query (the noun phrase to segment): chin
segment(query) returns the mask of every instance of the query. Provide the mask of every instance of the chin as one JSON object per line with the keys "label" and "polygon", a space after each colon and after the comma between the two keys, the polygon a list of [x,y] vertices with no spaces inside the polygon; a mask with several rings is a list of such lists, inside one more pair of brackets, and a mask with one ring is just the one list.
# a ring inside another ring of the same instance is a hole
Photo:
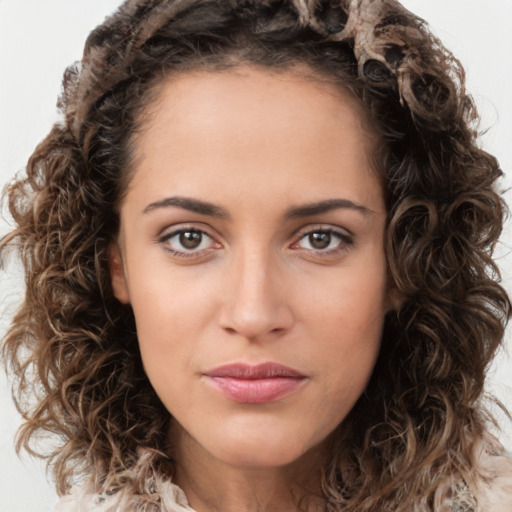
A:
{"label": "chin", "polygon": [[288,465],[298,460],[320,442],[321,440],[300,437],[296,434],[301,430],[296,427],[292,429],[279,429],[274,425],[259,426],[261,428],[239,428],[232,425],[226,429],[221,429],[216,439],[209,439],[210,450],[206,445],[205,447],[214,457],[231,466],[250,468],[248,467],[259,468],[280,467]]}
{"label": "chin", "polygon": [[299,459],[304,455],[304,451],[295,446],[287,446],[273,442],[257,443],[252,440],[242,440],[240,441],[232,441],[216,450],[218,459],[229,466],[244,468],[261,468],[282,467],[291,464]]}
{"label": "chin", "polygon": [[195,460],[212,459],[234,468],[276,468],[291,465],[306,456],[321,454],[324,441],[339,422],[331,421],[324,422],[324,428],[319,428],[313,421],[310,425],[306,418],[259,410],[250,411],[245,409],[234,414],[218,415],[210,415],[207,422],[199,422],[190,417],[182,423],[174,422],[178,428],[174,430],[175,441],[174,445],[180,445],[184,451],[180,456]]}

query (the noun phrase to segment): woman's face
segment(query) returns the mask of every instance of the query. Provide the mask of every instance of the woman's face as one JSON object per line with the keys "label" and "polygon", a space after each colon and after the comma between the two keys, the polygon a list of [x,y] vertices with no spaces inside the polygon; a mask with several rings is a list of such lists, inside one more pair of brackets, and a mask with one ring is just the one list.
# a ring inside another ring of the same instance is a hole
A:
{"label": "woman's face", "polygon": [[136,168],[122,207],[119,245],[111,248],[112,283],[117,298],[133,307],[145,371],[160,399],[172,415],[182,450],[237,467],[284,466],[315,450],[348,413],[365,388],[378,354],[384,315],[388,308],[384,240],[386,214],[381,184],[369,166],[367,155],[372,145],[357,108],[337,87],[287,72],[275,74],[255,67],[241,67],[225,72],[196,72],[165,82],[160,99],[136,143]]}

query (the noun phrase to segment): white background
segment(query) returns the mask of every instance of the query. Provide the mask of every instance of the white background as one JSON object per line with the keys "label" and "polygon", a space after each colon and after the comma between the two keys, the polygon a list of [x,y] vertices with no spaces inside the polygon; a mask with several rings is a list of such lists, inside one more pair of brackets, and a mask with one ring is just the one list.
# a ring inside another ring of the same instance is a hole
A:
{"label": "white background", "polygon": [[[57,119],[55,104],[60,87],[61,76],[66,65],[80,58],[85,39],[90,30],[119,5],[120,0],[0,0],[0,185],[4,185],[24,164],[36,145],[46,134]],[[429,21],[434,31],[462,62],[466,69],[468,86],[480,109],[483,119],[482,128],[490,128],[482,141],[486,149],[497,156],[507,177],[502,184],[503,188],[512,188],[512,33],[512,0],[402,0],[405,6]],[[25,456],[21,462],[13,452],[13,438],[19,419],[11,403],[8,385],[0,371],[0,512],[43,512],[52,510],[56,500],[53,485],[46,480],[43,464]],[[512,409],[512,363],[503,351],[491,372],[488,386]],[[0,275],[0,332],[4,331],[13,304],[20,295],[19,279],[15,279],[11,276]],[[506,289],[512,292],[512,227],[509,221],[501,244],[497,249]],[[504,431],[500,436],[508,448],[512,449],[512,427],[503,421]],[[7,232],[7,221],[0,219],[0,233]],[[508,351],[512,351],[511,331],[509,327],[507,339]],[[512,192],[507,192],[507,200],[512,206]]]}

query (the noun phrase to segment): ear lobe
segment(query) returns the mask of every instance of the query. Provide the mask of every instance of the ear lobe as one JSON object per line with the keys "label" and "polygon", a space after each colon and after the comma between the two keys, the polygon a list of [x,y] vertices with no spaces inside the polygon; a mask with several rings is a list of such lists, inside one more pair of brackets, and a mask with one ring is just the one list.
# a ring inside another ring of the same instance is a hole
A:
{"label": "ear lobe", "polygon": [[388,290],[386,298],[387,309],[387,313],[391,311],[398,311],[403,301],[403,298],[397,288],[393,287]]}
{"label": "ear lobe", "polygon": [[111,283],[114,295],[121,303],[128,304],[130,301],[128,288],[124,271],[123,262],[120,249],[117,242],[111,242],[108,248],[108,260]]}

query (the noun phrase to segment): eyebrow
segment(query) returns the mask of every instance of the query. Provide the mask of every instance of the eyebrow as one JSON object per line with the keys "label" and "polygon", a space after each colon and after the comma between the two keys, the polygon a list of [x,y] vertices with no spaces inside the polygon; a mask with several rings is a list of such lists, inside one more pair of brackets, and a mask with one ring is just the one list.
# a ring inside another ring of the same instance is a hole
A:
{"label": "eyebrow", "polygon": [[[228,212],[223,208],[207,201],[179,196],[173,196],[149,204],[142,212],[145,214],[160,208],[177,207],[204,215],[223,219],[227,219],[231,218]],[[338,198],[320,201],[290,208],[286,211],[284,216],[286,219],[303,218],[325,213],[339,209],[347,209],[356,211],[365,215],[376,212],[364,206],[347,199]]]}
{"label": "eyebrow", "polygon": [[339,209],[347,209],[356,211],[366,215],[376,212],[362,205],[347,199],[336,198],[307,204],[297,207],[290,208],[285,214],[285,218],[291,219],[308,217],[328,212]]}
{"label": "eyebrow", "polygon": [[205,201],[184,197],[176,196],[174,197],[169,197],[159,201],[154,202],[148,205],[143,211],[145,214],[159,208],[165,208],[174,206],[197,213],[208,216],[224,219],[228,219],[230,217],[227,211],[221,207]]}

